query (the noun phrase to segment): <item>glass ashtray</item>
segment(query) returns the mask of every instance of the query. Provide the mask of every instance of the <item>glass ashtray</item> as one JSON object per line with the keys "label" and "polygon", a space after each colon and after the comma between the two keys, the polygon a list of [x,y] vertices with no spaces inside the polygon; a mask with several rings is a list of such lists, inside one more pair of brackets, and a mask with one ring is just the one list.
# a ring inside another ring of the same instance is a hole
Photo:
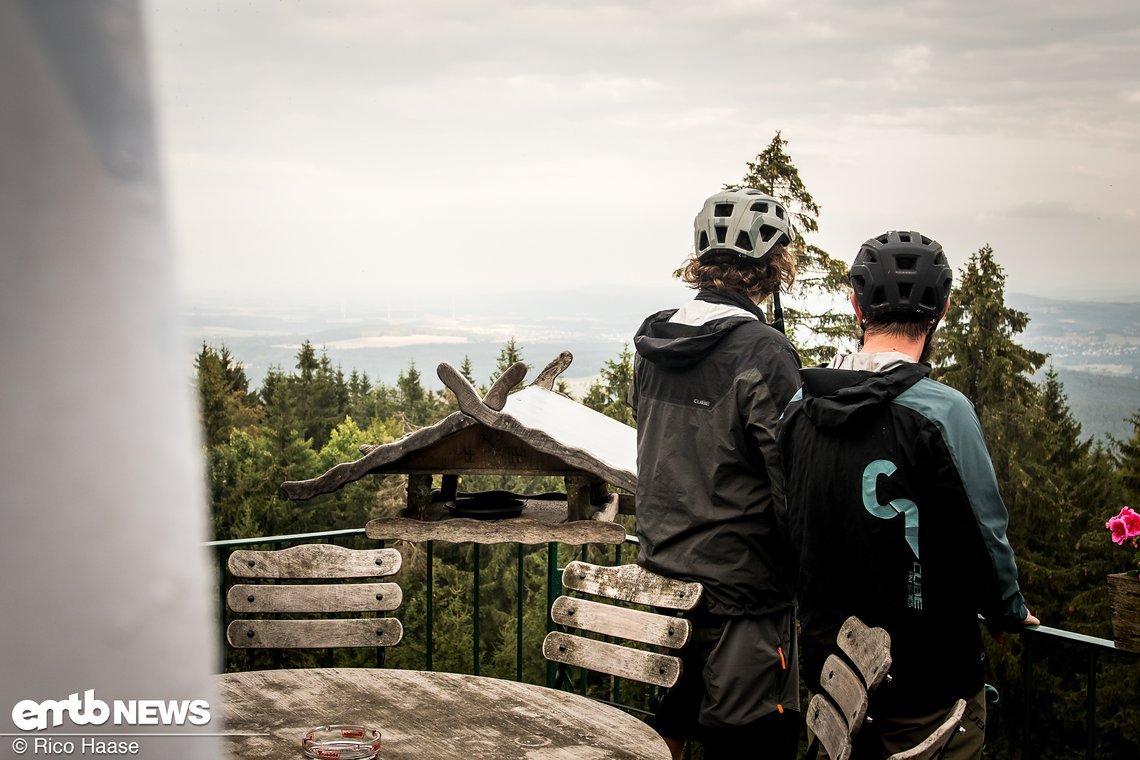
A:
{"label": "glass ashtray", "polygon": [[308,758],[330,760],[371,760],[377,756],[381,746],[381,734],[379,730],[370,726],[345,724],[314,727],[306,731],[302,738],[302,749],[304,756]]}

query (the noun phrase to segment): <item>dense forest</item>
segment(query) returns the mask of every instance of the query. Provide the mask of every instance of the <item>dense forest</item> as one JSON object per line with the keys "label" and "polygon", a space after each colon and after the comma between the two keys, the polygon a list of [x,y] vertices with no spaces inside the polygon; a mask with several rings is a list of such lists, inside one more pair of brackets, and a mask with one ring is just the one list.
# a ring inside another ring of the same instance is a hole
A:
{"label": "dense forest", "polygon": [[[1026,602],[1045,625],[1111,639],[1106,575],[1135,569],[1136,558],[1112,542],[1104,523],[1140,493],[1140,410],[1130,418],[1132,436],[1100,445],[1083,436],[1056,374],[1047,370],[1041,383],[1032,379],[1048,358],[1018,343],[1029,318],[1005,303],[1005,276],[994,251],[985,245],[957,269],[951,308],[938,334],[933,377],[964,392],[978,411],[1010,515],[1010,540],[1016,550]],[[240,360],[225,347],[203,345],[195,360],[214,534],[217,540],[363,527],[372,518],[396,514],[404,504],[404,482],[397,476],[366,479],[306,503],[289,502],[279,488],[284,481],[312,478],[338,463],[358,459],[360,445],[387,442],[440,419],[458,408],[449,392],[433,390],[418,367],[410,363],[392,386],[371,381],[366,373],[335,366],[319,349],[306,341],[291,368],[273,367],[259,388],[250,388]],[[440,545],[432,549],[433,668],[545,682],[548,668],[538,647],[547,624],[548,547]],[[1002,697],[991,709],[988,757],[1016,757],[1027,730],[1034,732],[1034,755],[1042,757],[1083,757],[1088,654],[1082,647],[1036,638],[1032,692],[1027,694],[1022,669],[1027,636],[1009,636],[1001,643],[987,639],[991,681]],[[1134,657],[1106,654],[1090,666],[1097,669],[1097,757],[1140,758],[1140,667]],[[403,573],[405,641],[385,654],[388,665],[421,668],[427,660],[425,574],[428,557],[423,546],[399,546],[406,559]],[[780,135],[750,164],[743,183],[779,196],[796,215],[800,231],[815,231],[819,212],[785,151]],[[805,364],[821,362],[840,345],[850,345],[854,327],[849,316],[839,309],[819,314],[791,313],[788,320]],[[635,424],[624,398],[633,372],[629,348],[607,362],[580,402],[628,424]],[[801,236],[799,243],[804,284],[824,292],[841,292],[844,268]],[[530,494],[562,489],[561,479],[472,478],[460,487],[472,491],[498,487]],[[473,378],[468,357],[459,368],[475,386],[485,386],[514,362],[524,360],[524,348],[511,339],[500,349],[495,376]],[[634,550],[555,548],[561,563],[580,555],[597,562],[632,561]],[[376,653],[349,653],[336,664],[370,664]],[[1019,725],[1020,708],[1029,699],[1033,726]],[[259,664],[229,652],[227,668]],[[521,609],[523,641],[520,660],[515,619]]]}

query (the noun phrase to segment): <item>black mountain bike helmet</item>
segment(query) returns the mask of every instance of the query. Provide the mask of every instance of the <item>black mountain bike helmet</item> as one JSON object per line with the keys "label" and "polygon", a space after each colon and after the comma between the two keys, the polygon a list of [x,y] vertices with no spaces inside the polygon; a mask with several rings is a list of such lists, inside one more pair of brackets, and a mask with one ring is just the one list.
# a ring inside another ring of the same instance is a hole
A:
{"label": "black mountain bike helmet", "polygon": [[892,315],[901,317],[939,319],[946,304],[951,288],[953,273],[939,243],[915,231],[890,231],[866,241],[860,249],[849,271],[849,279],[864,318]]}

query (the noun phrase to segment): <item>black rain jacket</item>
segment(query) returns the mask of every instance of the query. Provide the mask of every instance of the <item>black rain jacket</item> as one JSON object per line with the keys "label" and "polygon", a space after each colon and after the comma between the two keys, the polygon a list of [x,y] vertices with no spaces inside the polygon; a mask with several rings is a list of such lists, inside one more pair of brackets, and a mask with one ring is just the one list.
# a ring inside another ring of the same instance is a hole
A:
{"label": "black rain jacket", "polygon": [[783,518],[783,483],[775,435],[779,414],[799,386],[799,359],[785,336],[766,324],[762,313],[749,299],[726,290],[702,290],[686,307],[658,312],[645,319],[635,338],[635,371],[628,398],[637,418],[638,476],[636,499],[639,564],[662,575],[703,583],[707,612],[714,615],[757,616],[792,607],[795,564]]}
{"label": "black rain jacket", "polygon": [[1026,615],[1013,552],[1006,538],[1007,514],[977,418],[969,401],[956,390],[928,378],[929,366],[909,363],[884,372],[818,368],[802,370],[803,388],[784,413],[780,426],[780,447],[787,480],[789,514],[794,542],[801,555],[797,593],[804,651],[804,675],[809,687],[818,690],[818,675],[842,622],[853,613],[869,625],[884,627],[892,636],[892,681],[880,687],[872,702],[897,715],[926,713],[977,693],[984,685],[984,657],[977,616],[980,612],[996,628],[1018,625]]}

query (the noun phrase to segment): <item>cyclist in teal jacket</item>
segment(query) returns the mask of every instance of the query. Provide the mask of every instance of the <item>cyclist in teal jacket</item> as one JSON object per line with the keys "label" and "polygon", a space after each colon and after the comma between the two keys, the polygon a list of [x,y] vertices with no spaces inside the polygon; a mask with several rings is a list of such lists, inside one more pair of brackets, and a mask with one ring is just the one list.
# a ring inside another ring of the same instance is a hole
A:
{"label": "cyclist in teal jacket", "polygon": [[926,356],[935,330],[947,307],[953,273],[939,244],[918,232],[889,232],[865,242],[850,270],[853,306],[865,333],[859,352],[836,357],[828,367],[801,370],[802,387],[784,412],[779,433],[793,542],[800,554],[797,590],[807,686],[817,692],[819,673],[842,622],[851,614],[888,631],[892,639],[892,680],[872,694],[871,722],[860,736],[860,757],[879,757],[913,746],[933,730],[958,698],[967,699],[966,733],[952,741],[948,758],[980,758],[984,736],[985,707],[983,697],[985,662],[977,615],[998,631],[1038,622],[1024,605],[1013,551],[1006,538],[1007,516],[980,426],[971,403],[959,392],[930,378]]}

